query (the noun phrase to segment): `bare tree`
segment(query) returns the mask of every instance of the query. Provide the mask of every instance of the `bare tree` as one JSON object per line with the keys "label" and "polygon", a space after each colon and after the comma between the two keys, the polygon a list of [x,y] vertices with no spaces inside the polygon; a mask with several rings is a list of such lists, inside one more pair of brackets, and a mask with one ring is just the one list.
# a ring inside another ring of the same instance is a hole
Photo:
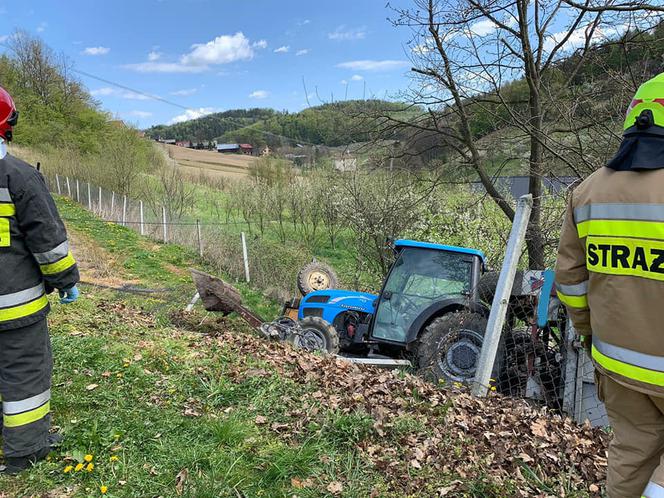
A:
{"label": "bare tree", "polygon": [[542,225],[542,177],[563,172],[579,176],[600,166],[619,138],[619,128],[615,125],[627,101],[610,110],[602,99],[602,94],[623,95],[634,91],[644,75],[650,75],[655,68],[646,64],[629,65],[632,57],[627,57],[625,67],[613,68],[613,72],[639,74],[636,78],[617,78],[610,80],[599,71],[590,72],[586,69],[598,53],[599,48],[616,42],[629,50],[662,21],[660,9],[638,1],[617,4],[613,0],[573,2],[569,0],[413,0],[413,8],[395,8],[394,24],[412,29],[413,37],[410,45],[413,78],[417,84],[409,96],[417,116],[384,115],[383,124],[387,130],[396,126],[404,126],[416,131],[411,139],[434,132],[455,156],[448,164],[461,170],[471,170],[510,221],[515,216],[512,204],[498,189],[490,166],[496,145],[484,137],[499,129],[506,143],[527,144],[522,162],[529,177],[529,190],[534,199],[527,244],[531,268],[543,268],[546,240]]}

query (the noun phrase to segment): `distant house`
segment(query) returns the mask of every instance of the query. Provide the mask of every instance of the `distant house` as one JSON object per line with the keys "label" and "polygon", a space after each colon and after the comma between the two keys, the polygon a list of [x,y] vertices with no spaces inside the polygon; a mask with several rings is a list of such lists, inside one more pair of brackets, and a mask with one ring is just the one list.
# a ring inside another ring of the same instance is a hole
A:
{"label": "distant house", "polygon": [[189,141],[178,141],[177,140],[176,145],[180,147],[190,148],[191,146],[191,142]]}
{"label": "distant house", "polygon": [[178,142],[174,139],[161,139],[160,142],[169,145],[176,145],[177,143]]}
{"label": "distant house", "polygon": [[253,153],[253,146],[250,144],[239,144],[241,154],[242,153],[248,155],[252,155]]}
{"label": "distant house", "polygon": [[238,144],[218,144],[217,147],[217,151],[220,153],[236,153],[240,152],[240,145]]}

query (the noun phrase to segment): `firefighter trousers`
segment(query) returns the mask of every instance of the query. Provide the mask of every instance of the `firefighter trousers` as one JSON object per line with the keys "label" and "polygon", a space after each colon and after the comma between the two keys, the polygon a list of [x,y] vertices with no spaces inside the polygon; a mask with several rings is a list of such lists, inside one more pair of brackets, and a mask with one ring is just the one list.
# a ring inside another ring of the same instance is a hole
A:
{"label": "firefighter trousers", "polygon": [[613,438],[609,447],[607,481],[607,498],[638,498],[642,496],[649,498],[664,498],[664,398],[650,396],[628,388],[616,382],[609,377],[598,373],[596,378],[599,397],[604,402],[613,432]]}
{"label": "firefighter trousers", "polygon": [[0,394],[2,398],[3,422],[3,448],[5,457],[18,457],[30,455],[49,445],[48,440],[50,424],[50,393],[52,369],[52,353],[46,318],[23,328],[0,331]]}

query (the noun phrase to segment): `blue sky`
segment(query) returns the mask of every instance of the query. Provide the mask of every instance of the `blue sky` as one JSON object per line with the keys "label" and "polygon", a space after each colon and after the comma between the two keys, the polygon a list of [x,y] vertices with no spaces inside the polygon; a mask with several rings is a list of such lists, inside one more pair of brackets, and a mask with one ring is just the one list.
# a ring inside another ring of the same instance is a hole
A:
{"label": "blue sky", "polygon": [[106,110],[141,127],[180,120],[198,113],[250,107],[268,107],[298,111],[308,106],[302,82],[304,76],[311,105],[335,99],[347,98],[362,98],[366,82],[366,96],[391,97],[408,86],[407,29],[393,27],[387,19],[391,14],[384,0],[336,0],[332,1],[274,0],[112,0],[34,0],[14,1],[0,0],[0,40],[18,28],[40,36],[54,49],[67,55],[80,70],[177,103],[190,109],[185,111],[83,76],[82,81]]}

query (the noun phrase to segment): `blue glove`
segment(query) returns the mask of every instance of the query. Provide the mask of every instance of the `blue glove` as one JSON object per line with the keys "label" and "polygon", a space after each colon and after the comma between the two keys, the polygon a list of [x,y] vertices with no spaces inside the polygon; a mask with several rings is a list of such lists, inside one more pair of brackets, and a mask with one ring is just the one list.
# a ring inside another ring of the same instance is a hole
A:
{"label": "blue glove", "polygon": [[67,289],[59,290],[60,302],[62,304],[70,304],[76,301],[79,296],[79,292],[78,288],[74,284],[74,286]]}

